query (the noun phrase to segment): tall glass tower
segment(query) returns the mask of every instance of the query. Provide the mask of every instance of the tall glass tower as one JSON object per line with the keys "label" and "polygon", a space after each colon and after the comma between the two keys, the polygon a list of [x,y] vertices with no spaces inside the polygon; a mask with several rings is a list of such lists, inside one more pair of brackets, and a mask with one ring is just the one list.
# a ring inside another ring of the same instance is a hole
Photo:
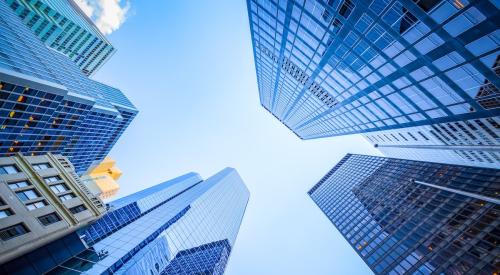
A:
{"label": "tall glass tower", "polygon": [[[489,167],[500,165],[500,76],[500,32],[499,28],[500,8],[498,1],[436,0],[300,0],[287,1],[269,0],[263,1],[247,0],[260,100],[263,106],[303,140],[365,132],[383,152],[395,152],[399,149],[384,149],[389,145],[419,153],[428,160],[440,161],[417,145],[440,145],[431,148],[454,159],[454,163]],[[428,140],[417,133],[421,131]],[[433,129],[431,124],[443,132]]]}
{"label": "tall glass tower", "polygon": [[500,170],[369,156],[348,154],[311,189],[308,194],[369,267],[377,274],[496,274],[500,269],[500,230]]}
{"label": "tall glass tower", "polygon": [[103,65],[111,56],[115,51],[115,49],[89,18],[83,12],[73,0],[5,0],[10,7],[26,25],[30,28],[33,33],[49,47],[64,54],[74,62],[82,71],[85,75],[91,75]]}
{"label": "tall glass tower", "polygon": [[234,245],[249,197],[249,191],[234,168],[227,168],[204,181],[198,174],[190,173],[117,200],[109,204],[109,212],[91,225],[81,230],[5,264],[0,267],[0,273],[13,274],[40,274],[46,272],[52,274],[223,274],[232,249]]}
{"label": "tall glass tower", "polygon": [[101,161],[107,154],[138,112],[134,105],[119,90],[89,79],[68,57],[47,47],[21,20],[8,5],[6,1],[0,1],[0,76],[0,156],[8,156],[18,152],[35,155],[49,152],[66,155],[75,166],[76,172],[84,172],[94,161]]}

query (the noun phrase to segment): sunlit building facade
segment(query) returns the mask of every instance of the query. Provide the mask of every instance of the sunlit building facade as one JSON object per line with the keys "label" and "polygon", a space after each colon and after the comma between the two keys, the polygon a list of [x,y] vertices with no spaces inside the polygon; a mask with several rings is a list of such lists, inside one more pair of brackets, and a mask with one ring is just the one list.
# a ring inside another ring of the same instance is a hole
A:
{"label": "sunlit building facade", "polygon": [[48,274],[166,274],[223,274],[237,235],[249,197],[249,191],[234,168],[227,168],[204,181],[198,174],[190,173],[133,194],[110,203],[108,213],[91,225],[80,230],[57,251],[50,244],[40,249],[1,266],[0,273],[17,274],[32,274],[48,272]]}
{"label": "sunlit building facade", "polygon": [[103,65],[112,55],[115,51],[115,49],[106,38],[78,6],[73,0],[4,0],[28,28],[43,42],[49,47],[65,55],[73,61],[81,70],[85,75],[91,75]]}
{"label": "sunlit building facade", "polygon": [[108,157],[107,157],[102,161],[95,166],[91,166],[87,172],[81,177],[82,182],[95,194],[99,196],[102,199],[109,199],[117,194],[120,188],[120,187],[117,181],[122,176],[122,172],[116,165],[116,161]]}
{"label": "sunlit building facade", "polygon": [[[433,137],[436,144],[469,146],[453,154],[454,148],[447,148],[440,152],[454,159],[454,163],[489,167],[500,164],[500,91],[500,57],[500,31],[498,25],[500,13],[498,1],[398,0],[377,1],[363,0],[307,0],[287,1],[269,0],[263,1],[247,0],[261,105],[303,140],[359,133],[375,136],[382,130],[395,134],[421,131],[426,126],[457,128],[456,139],[447,134],[440,135],[435,129],[426,130],[430,137],[432,130],[444,140]],[[391,137],[391,142],[401,147],[418,145],[398,137],[399,141]],[[384,151],[398,156],[405,155],[392,148]],[[411,148],[421,156],[430,156],[427,151]],[[372,141],[382,149],[384,141]],[[438,162],[438,158],[425,159]],[[494,146],[489,150],[483,145]]]}
{"label": "sunlit building facade", "polygon": [[348,154],[307,193],[371,269],[377,274],[496,274],[500,269],[500,251],[498,247],[500,240],[500,232],[498,228],[500,221],[500,170],[369,156]]}
{"label": "sunlit building facade", "polygon": [[8,5],[5,1],[0,1],[0,37],[0,108],[0,156],[8,156],[18,152],[28,155],[37,155],[49,152],[66,155],[74,165],[78,173],[86,171],[91,164],[104,158],[138,112],[132,103],[125,97],[121,91],[90,79],[66,56],[46,47],[21,20]]}

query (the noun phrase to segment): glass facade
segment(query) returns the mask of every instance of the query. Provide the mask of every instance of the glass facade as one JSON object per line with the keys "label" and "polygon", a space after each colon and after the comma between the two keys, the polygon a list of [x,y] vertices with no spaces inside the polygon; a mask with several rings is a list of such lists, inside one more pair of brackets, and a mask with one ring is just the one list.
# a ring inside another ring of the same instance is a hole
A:
{"label": "glass facade", "polygon": [[[302,139],[308,139],[395,129],[461,121],[481,121],[488,130],[499,133],[500,95],[499,61],[500,47],[500,32],[498,25],[500,13],[498,1],[438,0],[265,0],[247,0],[259,92],[261,104],[265,108]],[[492,139],[498,148],[500,142],[497,137]]]}
{"label": "glass facade", "polygon": [[114,47],[110,43],[94,24],[83,12],[73,0],[6,0],[6,2],[28,28],[42,41],[49,47],[62,53],[74,62],[81,70],[85,75],[90,75],[100,68],[104,63],[115,51]]}
{"label": "glass facade", "polygon": [[308,194],[369,267],[377,274],[497,274],[500,269],[500,230],[500,170],[369,156],[348,154],[311,189]]}
{"label": "glass facade", "polygon": [[21,20],[8,5],[5,1],[0,1],[0,24],[0,156],[6,156],[19,152],[27,154],[60,153],[68,157],[78,172],[83,172],[95,161],[102,160],[138,112],[132,103],[119,90],[89,79],[69,58],[46,47]]}
{"label": "glass facade", "polygon": [[[109,203],[109,212],[97,221],[75,233],[82,245],[73,243],[60,247],[61,253],[47,252],[48,245],[0,267],[0,271],[10,274],[31,274],[48,272],[50,274],[223,274],[227,262],[241,223],[249,197],[249,192],[236,170],[228,167],[204,181],[198,174],[190,173]],[[40,259],[36,260],[35,253]]]}
{"label": "glass facade", "polygon": [[496,168],[500,167],[500,148],[499,144],[500,138],[500,127],[499,120],[495,118],[487,118],[483,119],[479,119],[436,124],[373,132],[362,135],[377,148],[387,157],[398,158],[463,165],[491,168]]}

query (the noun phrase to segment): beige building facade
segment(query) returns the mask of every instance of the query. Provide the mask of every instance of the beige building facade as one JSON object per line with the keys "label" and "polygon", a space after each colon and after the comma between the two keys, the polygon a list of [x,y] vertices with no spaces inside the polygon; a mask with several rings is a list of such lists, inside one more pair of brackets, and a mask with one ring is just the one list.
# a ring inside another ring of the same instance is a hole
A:
{"label": "beige building facade", "polygon": [[50,154],[35,156],[24,156],[19,154],[9,157],[0,158],[0,264],[26,253],[72,232],[84,226],[102,216],[106,211],[106,205],[86,187],[75,172],[73,165],[63,155],[54,155]]}

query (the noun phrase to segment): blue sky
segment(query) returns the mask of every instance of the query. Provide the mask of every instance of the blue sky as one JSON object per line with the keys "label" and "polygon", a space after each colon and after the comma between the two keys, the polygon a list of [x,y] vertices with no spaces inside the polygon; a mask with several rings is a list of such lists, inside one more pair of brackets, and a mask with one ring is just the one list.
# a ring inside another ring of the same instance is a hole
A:
{"label": "blue sky", "polygon": [[119,196],[123,196],[193,170],[206,178],[227,166],[236,167],[252,194],[226,273],[227,274],[371,274],[369,269],[305,193],[347,153],[378,154],[375,150],[359,136],[352,136],[302,141],[260,106],[256,81],[245,0],[181,1],[135,1],[131,0],[126,21],[109,38],[118,51],[96,75],[96,79],[121,89],[141,111],[110,153],[124,172]]}

